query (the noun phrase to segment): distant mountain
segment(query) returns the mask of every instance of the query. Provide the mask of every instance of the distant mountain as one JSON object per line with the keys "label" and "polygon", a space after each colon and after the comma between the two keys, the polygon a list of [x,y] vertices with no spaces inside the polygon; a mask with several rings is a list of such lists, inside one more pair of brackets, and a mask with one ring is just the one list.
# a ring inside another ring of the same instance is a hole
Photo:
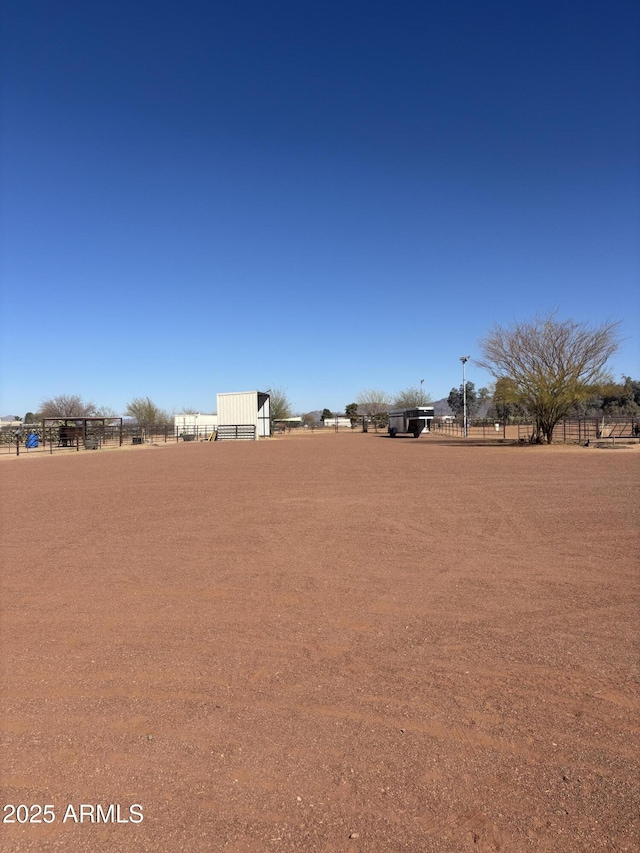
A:
{"label": "distant mountain", "polygon": [[454,415],[447,402],[447,398],[443,398],[443,399],[433,402],[434,412],[435,417],[441,417],[445,415],[450,416]]}

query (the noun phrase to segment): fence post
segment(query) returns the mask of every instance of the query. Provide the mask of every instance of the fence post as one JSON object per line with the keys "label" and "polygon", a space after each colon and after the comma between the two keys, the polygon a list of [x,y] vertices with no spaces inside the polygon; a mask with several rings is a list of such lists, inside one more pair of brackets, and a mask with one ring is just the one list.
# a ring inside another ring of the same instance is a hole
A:
{"label": "fence post", "polygon": [[16,454],[18,457],[20,452],[19,445],[19,437],[20,436],[16,435]]}

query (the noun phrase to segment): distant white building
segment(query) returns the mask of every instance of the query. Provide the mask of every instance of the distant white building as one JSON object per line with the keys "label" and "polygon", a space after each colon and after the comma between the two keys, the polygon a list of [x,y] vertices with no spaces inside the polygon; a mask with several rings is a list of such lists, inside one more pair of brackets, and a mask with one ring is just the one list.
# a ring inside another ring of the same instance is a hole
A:
{"label": "distant white building", "polygon": [[20,429],[24,426],[22,420],[16,420],[11,417],[2,417],[0,420],[0,430],[5,431]]}
{"label": "distant white building", "polygon": [[334,416],[334,417],[325,419],[322,421],[323,427],[334,428],[337,426],[339,428],[351,428],[352,424],[351,419],[343,416]]}
{"label": "distant white building", "polygon": [[207,437],[216,430],[218,421],[217,414],[203,413],[198,412],[196,413],[182,413],[174,416],[174,424],[176,432],[179,434],[183,432],[188,435],[193,435]]}

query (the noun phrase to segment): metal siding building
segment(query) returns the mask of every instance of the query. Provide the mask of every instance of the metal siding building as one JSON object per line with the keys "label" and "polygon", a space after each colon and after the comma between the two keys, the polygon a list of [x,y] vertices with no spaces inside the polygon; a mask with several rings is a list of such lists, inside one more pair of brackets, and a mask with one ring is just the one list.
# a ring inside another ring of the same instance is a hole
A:
{"label": "metal siding building", "polygon": [[174,415],[174,426],[176,430],[183,429],[192,432],[213,432],[217,427],[217,414],[208,414],[204,413],[186,414]]}
{"label": "metal siding building", "polygon": [[270,436],[270,399],[269,394],[257,391],[225,393],[217,394],[217,404],[218,426],[224,426],[253,425],[256,430],[256,438]]}

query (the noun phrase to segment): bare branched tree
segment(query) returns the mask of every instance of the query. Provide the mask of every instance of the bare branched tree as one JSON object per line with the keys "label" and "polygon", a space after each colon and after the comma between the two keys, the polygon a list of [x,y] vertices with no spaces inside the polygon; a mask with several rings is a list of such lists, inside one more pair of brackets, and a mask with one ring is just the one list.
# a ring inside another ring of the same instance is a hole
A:
{"label": "bare branched tree", "polygon": [[393,399],[387,392],[377,389],[366,389],[359,393],[356,399],[359,412],[366,415],[372,422],[377,430],[378,426],[382,426],[387,420],[389,411],[392,407],[393,403]]}
{"label": "bare branched tree", "polygon": [[610,382],[612,377],[605,369],[606,362],[616,351],[619,345],[618,331],[620,323],[610,321],[594,328],[571,320],[557,321],[554,312],[527,322],[517,322],[506,328],[496,324],[480,343],[482,358],[475,363],[490,372],[497,379],[511,379],[514,395],[513,400],[529,412],[534,420],[533,442],[551,444],[554,426],[570,412],[577,403],[593,394],[593,388]]}
{"label": "bare branched tree", "polygon": [[160,408],[148,397],[144,398],[134,398],[127,406],[125,411],[128,416],[135,418],[138,424],[143,427],[148,427],[167,424],[170,420],[170,416],[168,412]]}
{"label": "bare branched tree", "polygon": [[410,386],[403,389],[396,394],[394,402],[394,406],[400,409],[404,409],[413,408],[421,406],[427,406],[432,403],[432,399],[428,393],[424,390],[422,386]]}
{"label": "bare branched tree", "polygon": [[96,417],[113,418],[119,417],[118,412],[109,406],[99,406],[95,412]]}
{"label": "bare branched tree", "polygon": [[279,420],[291,417],[291,406],[285,390],[280,387],[269,388],[267,392],[270,396],[270,417],[271,421]]}
{"label": "bare branched tree", "polygon": [[90,417],[94,415],[96,408],[93,402],[84,401],[79,395],[73,395],[64,394],[42,401],[40,405],[40,413],[41,417],[52,418],[56,417],[63,418],[77,418]]}

